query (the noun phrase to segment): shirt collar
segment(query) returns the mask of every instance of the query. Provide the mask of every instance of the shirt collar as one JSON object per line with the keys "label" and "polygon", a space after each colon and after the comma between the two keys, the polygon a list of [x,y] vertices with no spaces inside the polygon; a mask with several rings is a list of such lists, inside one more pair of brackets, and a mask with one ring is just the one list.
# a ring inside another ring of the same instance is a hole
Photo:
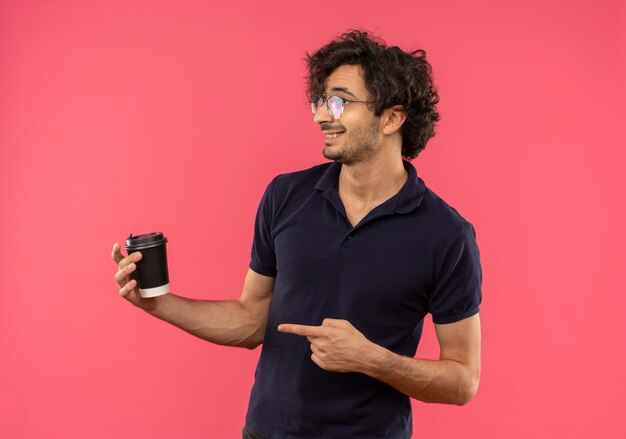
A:
{"label": "shirt collar", "polygon": [[[408,173],[408,179],[400,190],[394,197],[394,211],[397,213],[408,213],[412,211],[420,205],[425,193],[425,184],[422,179],[418,177],[415,167],[408,161],[403,159],[403,164]],[[339,175],[342,164],[334,161],[329,166],[316,184],[315,189],[322,192],[333,191],[337,192]]]}

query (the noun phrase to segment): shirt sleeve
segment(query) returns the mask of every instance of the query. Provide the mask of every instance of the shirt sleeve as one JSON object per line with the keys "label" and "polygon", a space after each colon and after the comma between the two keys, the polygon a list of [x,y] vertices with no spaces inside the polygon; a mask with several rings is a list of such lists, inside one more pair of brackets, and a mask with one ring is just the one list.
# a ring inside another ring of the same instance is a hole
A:
{"label": "shirt sleeve", "polygon": [[276,177],[267,187],[262,197],[258,207],[255,221],[254,232],[251,254],[251,260],[249,266],[252,270],[262,275],[274,277],[277,273],[276,266],[276,258],[271,229],[273,216],[274,194],[273,195],[276,179]]}
{"label": "shirt sleeve", "polygon": [[459,238],[445,253],[438,272],[437,280],[429,300],[429,307],[434,323],[439,324],[452,323],[466,318],[478,313],[482,298],[482,270],[480,262],[480,255],[476,240],[476,234],[473,226],[468,222]]}

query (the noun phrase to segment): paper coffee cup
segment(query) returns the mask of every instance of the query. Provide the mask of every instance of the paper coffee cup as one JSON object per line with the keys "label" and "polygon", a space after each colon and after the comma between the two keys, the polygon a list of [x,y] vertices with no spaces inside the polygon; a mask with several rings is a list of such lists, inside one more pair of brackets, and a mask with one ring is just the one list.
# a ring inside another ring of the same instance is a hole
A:
{"label": "paper coffee cup", "polygon": [[140,251],[142,255],[142,259],[136,263],[136,269],[131,277],[137,281],[137,285],[141,296],[145,298],[155,297],[169,293],[169,281],[166,248],[167,238],[160,232],[148,233],[135,236],[129,235],[126,242],[125,248],[129,255],[133,252]]}

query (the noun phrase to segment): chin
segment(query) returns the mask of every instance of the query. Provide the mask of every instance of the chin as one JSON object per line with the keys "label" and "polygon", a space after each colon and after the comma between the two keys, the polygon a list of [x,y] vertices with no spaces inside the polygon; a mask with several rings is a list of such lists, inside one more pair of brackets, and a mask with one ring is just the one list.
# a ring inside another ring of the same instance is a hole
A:
{"label": "chin", "polygon": [[334,154],[328,151],[329,148],[327,147],[323,149],[322,153],[325,158],[334,160],[336,158],[337,154]]}
{"label": "chin", "polygon": [[339,154],[334,154],[336,155],[330,154],[323,154],[326,159],[332,160],[343,165],[350,165],[354,163],[350,161],[345,159],[345,157]]}

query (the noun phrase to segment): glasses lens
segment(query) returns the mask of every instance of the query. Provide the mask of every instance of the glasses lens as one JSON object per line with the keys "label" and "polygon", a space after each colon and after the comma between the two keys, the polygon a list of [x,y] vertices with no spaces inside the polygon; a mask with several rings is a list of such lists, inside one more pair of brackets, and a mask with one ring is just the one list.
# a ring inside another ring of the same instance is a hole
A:
{"label": "glasses lens", "polygon": [[320,106],[324,104],[324,99],[325,98],[321,97],[315,102],[311,102],[311,106],[312,112],[314,115],[316,114]]}
{"label": "glasses lens", "polygon": [[328,99],[328,105],[331,116],[335,119],[339,119],[341,117],[343,108],[343,100],[337,96],[333,96]]}

